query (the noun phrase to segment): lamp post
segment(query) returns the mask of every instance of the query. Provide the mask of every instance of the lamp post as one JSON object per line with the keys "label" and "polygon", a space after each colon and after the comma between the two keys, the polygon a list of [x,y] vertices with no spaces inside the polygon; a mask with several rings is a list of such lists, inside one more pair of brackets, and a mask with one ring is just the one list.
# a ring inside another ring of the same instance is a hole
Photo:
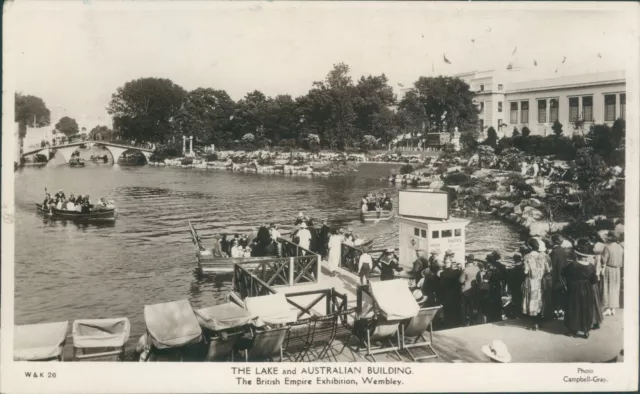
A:
{"label": "lamp post", "polygon": [[190,156],[193,156],[193,136],[191,136],[189,137],[190,143]]}

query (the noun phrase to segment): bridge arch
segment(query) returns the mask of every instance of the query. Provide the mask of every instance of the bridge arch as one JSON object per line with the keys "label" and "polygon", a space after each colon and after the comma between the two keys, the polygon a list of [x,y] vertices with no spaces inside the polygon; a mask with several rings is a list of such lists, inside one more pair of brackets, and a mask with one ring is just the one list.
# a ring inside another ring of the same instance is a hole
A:
{"label": "bridge arch", "polygon": [[100,142],[95,143],[100,145],[110,153],[113,159],[113,164],[115,165],[125,152],[130,151],[136,151],[142,153],[145,158],[147,165],[149,161],[152,152],[144,150],[134,147],[122,146]]}

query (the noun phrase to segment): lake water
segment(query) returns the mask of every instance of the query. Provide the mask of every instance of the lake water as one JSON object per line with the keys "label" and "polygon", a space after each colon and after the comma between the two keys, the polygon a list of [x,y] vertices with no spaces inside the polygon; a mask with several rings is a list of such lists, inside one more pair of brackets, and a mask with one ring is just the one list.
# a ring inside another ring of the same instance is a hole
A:
{"label": "lake water", "polygon": [[[291,228],[295,217],[301,211],[313,218],[328,218],[336,225],[352,228],[356,233],[374,241],[374,247],[398,247],[398,226],[395,220],[376,224],[360,224],[357,211],[360,198],[367,191],[390,192],[396,202],[399,188],[383,180],[396,165],[362,164],[357,174],[338,178],[312,178],[293,176],[235,173],[223,171],[166,167],[128,167],[89,163],[85,168],[71,168],[50,163],[46,167],[21,169],[15,175],[16,210],[15,301],[15,324],[26,324],[85,318],[128,317],[132,324],[131,342],[135,342],[144,330],[143,305],[186,299],[196,308],[214,305],[222,300],[231,288],[231,276],[227,274],[200,279],[196,273],[195,251],[188,228],[187,219],[193,222],[206,245],[212,245],[212,238],[222,232],[248,232],[261,223],[276,222],[285,230]],[[68,194],[91,194],[92,200],[101,197],[115,200],[119,215],[114,225],[84,225],[48,220],[36,214],[35,203],[43,201],[45,187],[54,194],[60,187]],[[510,255],[517,247],[520,238],[517,229],[487,216],[470,217],[471,222],[467,229],[467,252],[483,257],[494,248]]]}

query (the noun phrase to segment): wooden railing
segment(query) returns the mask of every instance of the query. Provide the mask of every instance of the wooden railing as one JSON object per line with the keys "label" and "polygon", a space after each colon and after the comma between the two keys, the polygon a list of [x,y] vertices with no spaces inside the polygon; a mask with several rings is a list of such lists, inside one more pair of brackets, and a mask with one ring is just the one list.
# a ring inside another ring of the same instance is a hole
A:
{"label": "wooden railing", "polygon": [[317,254],[297,257],[277,257],[272,259],[240,262],[234,263],[234,282],[238,285],[238,289],[243,298],[247,296],[254,296],[266,294],[263,287],[293,286],[302,283],[317,283],[319,279],[320,260]]}
{"label": "wooden railing", "polygon": [[[324,315],[347,310],[347,295],[340,293],[333,288],[329,289],[322,289],[284,294],[288,302],[299,310],[298,318]],[[277,293],[277,290],[259,277],[256,273],[260,273],[264,266],[261,261],[260,266],[248,269],[243,266],[251,263],[236,263],[234,269],[234,290],[239,296],[240,300],[235,300],[239,305],[245,298],[273,294]],[[316,297],[304,304],[302,299],[316,295]],[[324,301],[324,308],[312,309],[322,301]]]}
{"label": "wooden railing", "polygon": [[[341,254],[340,267],[348,271],[353,273],[358,274],[358,264],[360,257],[363,253],[361,248],[352,246],[342,243],[341,248]],[[374,250],[370,250],[368,253],[371,255],[374,266],[372,270],[378,266],[378,261],[381,256],[386,249],[378,249]],[[379,275],[379,272],[372,272],[373,276]]]}

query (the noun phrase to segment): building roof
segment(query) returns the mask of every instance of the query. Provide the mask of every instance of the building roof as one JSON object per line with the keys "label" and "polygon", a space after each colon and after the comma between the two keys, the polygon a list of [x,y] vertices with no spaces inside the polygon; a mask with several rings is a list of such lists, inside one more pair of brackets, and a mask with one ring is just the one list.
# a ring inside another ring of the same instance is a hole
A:
{"label": "building roof", "polygon": [[546,90],[550,88],[557,89],[579,86],[584,86],[599,85],[625,82],[625,72],[620,70],[612,71],[596,73],[569,76],[563,77],[515,82],[510,83],[507,88],[507,92],[519,92],[541,90]]}

